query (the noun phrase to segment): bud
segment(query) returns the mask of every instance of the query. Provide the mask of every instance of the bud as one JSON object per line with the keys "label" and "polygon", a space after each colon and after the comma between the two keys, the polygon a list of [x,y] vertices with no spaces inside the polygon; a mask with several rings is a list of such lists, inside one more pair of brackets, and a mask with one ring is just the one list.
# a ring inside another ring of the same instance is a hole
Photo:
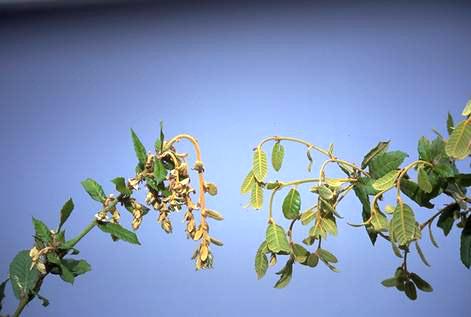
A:
{"label": "bud", "polygon": [[221,221],[225,218],[218,212],[213,210],[207,209],[205,209],[207,216],[209,216],[209,217],[219,221]]}
{"label": "bud", "polygon": [[195,161],[193,169],[197,171],[199,173],[205,172],[204,171],[204,166],[202,161],[198,160],[196,161]]}
{"label": "bud", "polygon": [[36,265],[36,269],[42,274],[44,274],[42,275],[46,274],[46,268],[44,263],[40,262],[39,261]]}

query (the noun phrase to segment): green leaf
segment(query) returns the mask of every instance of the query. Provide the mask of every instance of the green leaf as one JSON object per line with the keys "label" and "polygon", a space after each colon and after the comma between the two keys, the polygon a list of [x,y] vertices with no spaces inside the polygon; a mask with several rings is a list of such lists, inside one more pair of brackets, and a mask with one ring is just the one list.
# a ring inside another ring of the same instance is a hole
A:
{"label": "green leaf", "polygon": [[418,146],[419,159],[425,161],[432,161],[431,152],[431,145],[429,140],[423,136],[419,139]]}
{"label": "green leaf", "polygon": [[361,164],[361,168],[364,169],[366,168],[371,160],[378,155],[386,151],[389,145],[390,141],[381,141],[365,155]]}
{"label": "green leaf", "polygon": [[398,203],[392,217],[391,224],[391,229],[394,236],[396,240],[400,246],[406,246],[410,242],[414,240],[417,228],[415,217],[413,212],[411,208],[407,204],[403,203]]}
{"label": "green leaf", "polygon": [[471,100],[469,100],[466,105],[462,112],[462,115],[465,116],[469,116],[471,113]]}
{"label": "green leaf", "polygon": [[445,236],[447,236],[451,230],[454,222],[455,221],[454,217],[455,213],[456,212],[460,210],[460,207],[458,203],[453,203],[448,205],[443,209],[443,210],[440,215],[437,222],[437,227],[438,227],[442,229]]}
{"label": "green leaf", "polygon": [[272,152],[272,158],[271,156],[272,164],[273,168],[277,171],[279,171],[282,165],[284,156],[285,149],[284,149],[283,145],[280,144],[280,142],[276,142],[273,147]]}
{"label": "green leaf", "polygon": [[461,235],[460,254],[461,260],[464,265],[469,269],[471,265],[471,215],[467,220],[464,228],[462,231]]}
{"label": "green leaf", "polygon": [[266,241],[265,240],[260,246],[257,251],[255,258],[255,270],[257,275],[257,279],[260,279],[265,275],[268,268],[268,260],[266,256],[267,251],[268,253],[268,249]]}
{"label": "green leaf", "polygon": [[284,229],[280,226],[276,224],[269,224],[266,231],[266,240],[268,248],[271,252],[278,254],[282,252],[287,254],[290,253],[290,249],[289,245]]}
{"label": "green leaf", "polygon": [[37,238],[46,244],[48,244],[52,239],[52,237],[49,228],[41,221],[33,217],[32,219],[35,231],[35,237]]}
{"label": "green leaf", "polygon": [[99,229],[106,233],[112,234],[114,236],[124,241],[126,241],[130,243],[140,245],[140,243],[135,233],[126,229],[125,228],[118,224],[112,223],[99,223],[98,225]]}
{"label": "green leaf", "polygon": [[309,255],[310,255],[309,251],[305,249],[302,245],[298,244],[293,244],[292,248],[294,256],[296,262],[303,263],[307,261]]}
{"label": "green leaf", "polygon": [[253,159],[253,174],[255,177],[259,182],[263,182],[268,172],[267,160],[266,153],[262,150],[260,148],[256,148],[254,152]]}
{"label": "green leaf", "polygon": [[111,181],[115,184],[116,188],[117,191],[126,196],[130,196],[132,193],[132,191],[127,187],[126,182],[124,177],[117,177],[112,180]]}
{"label": "green leaf", "polygon": [[247,193],[251,191],[255,180],[252,170],[251,170],[244,179],[240,189],[241,194],[243,194]]}
{"label": "green leaf", "polygon": [[74,274],[70,271],[68,267],[64,265],[62,261],[61,260],[60,269],[61,267],[61,272],[60,276],[62,280],[68,283],[73,284],[75,280]]}
{"label": "green leaf", "polygon": [[2,307],[2,302],[5,297],[5,289],[6,285],[9,280],[8,278],[7,280],[6,280],[0,284],[0,311],[2,310],[3,306]]}
{"label": "green leaf", "polygon": [[162,152],[163,148],[164,139],[163,126],[163,121],[160,121],[160,134],[159,139],[156,140],[155,145],[155,149],[156,153],[158,153]]}
{"label": "green leaf", "polygon": [[433,188],[432,189],[432,185],[430,182],[429,177],[426,171],[421,167],[419,167],[418,170],[417,178],[417,182],[419,186],[419,188],[425,192],[426,193],[431,193]]}
{"label": "green leaf", "polygon": [[388,221],[385,215],[382,213],[378,211],[374,212],[371,223],[372,224],[374,229],[376,232],[385,231],[388,229]]}
{"label": "green leaf", "polygon": [[421,277],[416,274],[411,272],[409,276],[410,276],[411,279],[417,287],[419,289],[425,292],[432,292],[433,290],[432,286],[427,282],[421,278]]}
{"label": "green leaf", "polygon": [[393,151],[391,152],[387,152],[381,153],[376,156],[372,159],[368,165],[371,176],[375,179],[381,178],[389,172],[393,170],[398,169],[408,155],[406,153],[399,151]]}
{"label": "green leaf", "polygon": [[[362,206],[362,217],[363,221],[367,221],[371,216],[371,207],[368,195],[369,195],[371,189],[375,190],[370,186],[371,180],[370,178],[359,178],[359,182],[355,183],[353,189],[355,194],[361,202]],[[377,238],[377,234],[374,230],[372,226],[367,225],[365,228],[368,235],[373,245],[374,245]]]}
{"label": "green leaf", "polygon": [[167,176],[167,171],[164,166],[162,162],[158,159],[154,159],[154,167],[153,174],[156,182],[159,183],[165,180]]}
{"label": "green leaf", "polygon": [[329,188],[324,185],[322,185],[317,187],[317,191],[321,197],[327,200],[329,200],[333,198],[334,194]]}
{"label": "green leaf", "polygon": [[419,206],[431,209],[435,206],[429,201],[438,195],[440,191],[430,193],[426,193],[422,190],[420,188],[418,184],[412,181],[402,178],[401,180],[400,187],[401,191],[407,196],[418,204]]}
{"label": "green leaf", "polygon": [[147,159],[147,155],[146,150],[144,146],[132,128],[131,130],[131,134],[135,152],[141,168],[144,168]]}
{"label": "green leaf", "polygon": [[105,201],[106,197],[102,187],[94,180],[90,178],[88,178],[81,182],[81,183],[84,189],[85,189],[92,199],[102,203]]}
{"label": "green leaf", "polygon": [[389,278],[385,280],[384,280],[380,283],[385,287],[396,287],[397,285],[397,280],[394,276],[393,278]]}
{"label": "green leaf", "polygon": [[31,268],[32,262],[31,258],[29,255],[29,250],[23,250],[18,253],[13,260],[10,265],[9,270],[9,276],[15,297],[19,299],[29,296],[36,283],[39,278],[40,273],[38,271],[35,267]]}
{"label": "green leaf", "polygon": [[60,222],[58,232],[62,227],[63,225],[67,220],[70,216],[74,208],[74,204],[72,198],[70,198],[63,206],[60,213]]}
{"label": "green leaf", "polygon": [[75,277],[82,275],[90,271],[91,271],[91,267],[89,263],[88,262],[84,260],[66,259],[62,259],[62,265],[66,267],[74,276]]}
{"label": "green leaf", "polygon": [[284,200],[282,206],[282,210],[285,217],[285,218],[290,219],[295,219],[299,216],[299,212],[301,207],[301,198],[299,193],[295,188],[291,188]]}
{"label": "green leaf", "polygon": [[321,248],[318,248],[316,252],[319,257],[326,262],[335,263],[339,262],[338,261],[338,259],[333,254],[326,250]]}
{"label": "green leaf", "polygon": [[337,226],[334,220],[329,218],[322,218],[322,226],[326,232],[327,232],[335,236],[337,235]]}
{"label": "green leaf", "polygon": [[305,225],[306,225],[313,221],[315,216],[315,212],[314,212],[313,208],[311,208],[306,211],[302,213],[300,219],[302,224]]}
{"label": "green leaf", "polygon": [[452,116],[449,111],[448,113],[447,120],[447,130],[449,135],[451,135],[453,131],[454,127],[454,121]]}
{"label": "green leaf", "polygon": [[389,172],[385,175],[380,178],[375,180],[372,185],[375,190],[382,191],[387,190],[394,186],[394,184],[400,172],[399,170],[394,170]]}
{"label": "green leaf", "polygon": [[427,260],[425,256],[425,255],[420,247],[419,243],[416,241],[415,240],[415,245],[417,252],[418,253],[420,258],[425,265],[429,267],[431,266]]}
{"label": "green leaf", "polygon": [[417,293],[415,285],[410,281],[406,281],[405,286],[405,293],[409,299],[414,300],[418,299],[417,298]]}
{"label": "green leaf", "polygon": [[292,269],[293,263],[294,263],[292,259],[289,259],[286,264],[284,268],[282,269],[282,273],[280,278],[276,283],[274,287],[277,288],[282,288],[286,287],[289,283],[292,277]]}
{"label": "green leaf", "polygon": [[263,205],[263,187],[259,184],[256,182],[254,182],[252,186],[251,199],[251,205],[256,209],[261,209]]}
{"label": "green leaf", "polygon": [[317,254],[313,253],[309,254],[309,255],[305,264],[310,267],[316,267],[319,261],[319,258]]}
{"label": "green leaf", "polygon": [[471,139],[471,124],[469,124],[469,120],[466,120],[459,123],[455,128],[449,138],[446,145],[445,149],[448,156],[452,158],[461,160],[465,158],[469,155],[471,148],[470,149]]}

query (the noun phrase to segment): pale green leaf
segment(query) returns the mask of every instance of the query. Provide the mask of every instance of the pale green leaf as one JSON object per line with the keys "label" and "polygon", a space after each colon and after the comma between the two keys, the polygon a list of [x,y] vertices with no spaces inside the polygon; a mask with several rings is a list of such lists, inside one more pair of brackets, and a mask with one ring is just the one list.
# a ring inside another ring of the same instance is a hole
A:
{"label": "pale green leaf", "polygon": [[433,188],[428,175],[424,168],[420,167],[418,169],[417,178],[417,182],[421,190],[422,190],[426,193],[431,193]]}
{"label": "pale green leaf", "polygon": [[466,105],[462,112],[462,115],[465,116],[469,116],[471,113],[471,100],[469,100]]}
{"label": "pale green leaf", "polygon": [[303,225],[306,225],[313,221],[315,217],[315,212],[312,207],[306,211],[302,213],[300,219]]}
{"label": "pale green leaf", "polygon": [[382,191],[387,190],[394,186],[394,184],[400,172],[399,170],[394,170],[389,172],[385,175],[380,178],[375,180],[372,185],[375,190]]}
{"label": "pale green leaf", "polygon": [[251,170],[244,179],[240,189],[241,194],[244,194],[249,192],[252,190],[253,184],[255,181],[255,179],[252,170]]}
{"label": "pale green leaf", "polygon": [[408,155],[406,153],[399,151],[394,151],[390,152],[384,152],[379,154],[372,159],[368,165],[369,167],[370,174],[372,178],[377,179],[382,177],[391,171],[398,169],[399,167]]}
{"label": "pale green leaf", "polygon": [[470,149],[471,143],[471,125],[468,119],[459,123],[455,128],[449,138],[446,145],[445,149],[448,156],[452,158],[461,160],[465,158],[469,155],[471,148]]}
{"label": "pale green leaf", "polygon": [[415,216],[412,210],[407,204],[403,203],[398,203],[392,217],[391,224],[391,229],[395,239],[399,244],[401,246],[406,246],[410,242],[415,239],[417,226],[416,223]]}
{"label": "pale green leaf", "polygon": [[254,152],[253,159],[253,168],[252,170],[255,177],[259,182],[263,182],[268,172],[267,159],[266,154],[262,149],[258,148],[256,148]]}
{"label": "pale green leaf", "polygon": [[283,162],[284,154],[285,150],[283,145],[282,145],[278,142],[276,142],[273,147],[272,152],[272,158],[271,156],[272,164],[273,168],[277,171],[279,171],[281,168]]}
{"label": "pale green leaf", "polygon": [[263,205],[263,187],[259,184],[256,182],[254,182],[252,186],[251,196],[251,200],[250,202],[253,208],[257,209],[261,209]]}
{"label": "pale green leaf", "polygon": [[268,248],[271,252],[275,253],[279,253],[281,252],[286,253],[290,253],[290,249],[289,245],[284,229],[280,226],[276,224],[269,224],[266,231],[266,240]]}
{"label": "pale green leaf", "polygon": [[265,240],[260,246],[257,251],[255,258],[255,269],[257,276],[258,279],[260,279],[265,275],[268,268],[268,260],[266,256],[267,251],[268,253],[268,249],[266,241]]}

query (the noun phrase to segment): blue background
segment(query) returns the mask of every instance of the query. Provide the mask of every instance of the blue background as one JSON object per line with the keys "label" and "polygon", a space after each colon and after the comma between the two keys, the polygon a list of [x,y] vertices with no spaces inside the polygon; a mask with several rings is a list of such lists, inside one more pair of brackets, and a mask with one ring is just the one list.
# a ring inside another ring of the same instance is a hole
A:
{"label": "blue background", "polygon": [[[196,244],[186,240],[180,214],[173,214],[174,234],[167,236],[156,222],[155,211],[146,217],[138,233],[143,246],[114,242],[96,229],[79,244],[80,256],[92,263],[93,271],[77,279],[74,287],[56,278],[47,278],[41,293],[52,301],[46,309],[36,300],[25,310],[24,316],[278,316],[297,315],[380,314],[384,316],[443,315],[464,316],[471,286],[470,273],[459,261],[459,236],[456,227],[446,240],[439,229],[434,230],[441,249],[432,248],[426,236],[422,245],[433,268],[427,268],[413,255],[409,266],[434,285],[434,293],[421,293],[414,303],[397,291],[384,288],[378,283],[392,274],[400,262],[382,240],[373,248],[364,230],[346,226],[346,221],[359,222],[361,206],[353,196],[343,202],[339,210],[344,216],[338,237],[328,239],[324,246],[338,256],[340,273],[333,273],[321,264],[315,270],[296,266],[291,284],[285,290],[272,289],[276,278],[271,269],[263,280],[257,282],[253,266],[253,257],[264,236],[267,212],[242,209],[249,197],[239,195],[239,185],[251,166],[252,149],[262,137],[277,134],[302,137],[326,148],[333,141],[338,156],[359,163],[366,152],[380,140],[392,139],[391,149],[400,149],[410,153],[409,162],[415,158],[419,136],[435,137],[431,127],[445,133],[445,121],[448,110],[457,118],[470,95],[471,17],[470,7],[462,3],[438,3],[318,2],[308,4],[294,1],[289,4],[262,2],[145,5],[39,11],[4,15],[0,20],[0,126],[2,214],[0,236],[0,274],[6,278],[8,265],[18,250],[31,248],[32,215],[55,227],[61,205],[72,195],[77,207],[66,228],[70,236],[76,234],[89,222],[99,207],[82,189],[79,181],[91,176],[104,185],[107,192],[114,192],[112,177],[131,177],[136,162],[128,129],[134,128],[149,149],[157,136],[159,120],[164,120],[166,136],[186,132],[195,135],[201,143],[208,179],[218,184],[220,195],[209,198],[209,206],[225,214],[225,222],[211,222],[211,232],[226,243],[224,247],[215,249],[215,269],[196,273],[190,257]],[[304,147],[288,144],[285,164],[279,175],[270,174],[271,178],[287,179],[307,176]],[[12,312],[16,304],[10,290],[5,302],[7,312]],[[417,218],[424,220],[435,211],[416,208]],[[131,221],[123,210],[123,224]],[[280,221],[280,194],[276,211]],[[437,209],[447,201],[437,199]],[[303,195],[304,205],[313,198]],[[192,150],[183,143],[179,149]],[[321,160],[317,156],[313,172]]]}

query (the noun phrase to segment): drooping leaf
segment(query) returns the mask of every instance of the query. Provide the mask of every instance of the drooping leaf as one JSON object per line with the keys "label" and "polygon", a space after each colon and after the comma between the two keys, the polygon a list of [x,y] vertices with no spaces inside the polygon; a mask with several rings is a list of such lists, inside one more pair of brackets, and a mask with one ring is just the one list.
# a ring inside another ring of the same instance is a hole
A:
{"label": "drooping leaf", "polygon": [[5,297],[5,290],[6,284],[7,284],[9,280],[8,279],[6,280],[0,284],[0,311],[2,310],[3,306],[2,307],[2,302]]}
{"label": "drooping leaf", "polygon": [[126,196],[130,196],[132,193],[132,191],[127,187],[126,182],[124,177],[117,177],[112,180],[111,181],[115,184],[116,188],[117,191]]}
{"label": "drooping leaf", "polygon": [[418,168],[417,181],[420,189],[426,193],[431,193],[433,188],[428,175],[424,168],[420,167]]}
{"label": "drooping leaf", "polygon": [[267,159],[266,154],[262,149],[258,148],[254,151],[253,160],[253,168],[252,170],[255,177],[259,182],[263,182],[268,172]]}
{"label": "drooping leaf", "polygon": [[308,164],[307,169],[310,174],[312,167],[312,166],[314,162],[310,151],[310,149],[309,147],[306,153],[308,161]]}
{"label": "drooping leaf", "polygon": [[322,226],[325,231],[335,236],[337,235],[337,226],[334,220],[330,218],[322,218]]}
{"label": "drooping leaf", "polygon": [[417,228],[415,216],[411,208],[407,204],[403,203],[398,203],[394,212],[393,217],[391,221],[391,229],[397,242],[398,242],[400,246],[406,246],[410,242],[414,240]]}
{"label": "drooping leaf", "polygon": [[285,151],[284,146],[279,143],[281,142],[276,142],[273,147],[272,152],[272,158],[271,156],[272,164],[273,168],[277,171],[279,171],[282,165]]}
{"label": "drooping leaf", "polygon": [[293,244],[292,248],[294,256],[296,262],[301,263],[302,263],[306,262],[309,255],[310,254],[308,250],[305,249],[302,245],[298,244],[294,243],[296,244]]}
{"label": "drooping leaf", "polygon": [[36,267],[31,268],[32,261],[29,255],[29,250],[23,250],[18,253],[13,260],[10,265],[9,270],[9,276],[15,297],[19,299],[23,298],[29,295],[33,289],[38,279],[40,274],[36,268]]}
{"label": "drooping leaf", "polygon": [[386,151],[389,145],[390,141],[389,140],[387,141],[382,141],[380,142],[365,155],[361,164],[361,168],[364,169],[368,166],[369,162],[376,156]]}
{"label": "drooping leaf", "polygon": [[452,158],[461,160],[465,158],[470,154],[471,148],[471,125],[468,119],[459,123],[455,128],[449,138],[446,145],[445,149],[448,156]]}
{"label": "drooping leaf", "polygon": [[82,275],[90,271],[91,271],[91,266],[88,262],[84,260],[66,259],[62,259],[62,265],[64,265],[69,271],[73,273],[74,277],[76,277],[80,275]]}
{"label": "drooping leaf", "polygon": [[411,281],[406,281],[404,287],[405,285],[405,293],[409,299],[414,300],[418,299],[417,298],[417,293],[416,288],[413,282]]}
{"label": "drooping leaf", "polygon": [[396,287],[397,285],[397,280],[394,276],[393,278],[389,278],[382,281],[381,284],[385,287]]}
{"label": "drooping leaf", "polygon": [[383,231],[387,231],[388,227],[388,221],[385,215],[379,211],[375,211],[372,216],[372,219],[371,224],[372,224],[375,231],[378,232]]}
{"label": "drooping leaf", "polygon": [[448,135],[451,135],[453,131],[454,127],[454,121],[452,116],[449,111],[448,113],[447,120],[447,129]]}
{"label": "drooping leaf", "polygon": [[439,246],[434,237],[432,230],[431,223],[429,223],[428,228],[429,235],[431,242],[434,247],[439,248]]}
{"label": "drooping leaf", "polygon": [[257,209],[261,209],[263,205],[263,188],[261,185],[254,181],[252,186],[251,199],[251,204],[253,208]]}
{"label": "drooping leaf", "polygon": [[266,241],[265,240],[260,246],[257,251],[255,258],[255,269],[257,276],[258,279],[260,279],[265,275],[268,268],[268,260],[266,256],[267,251],[268,253],[268,249]]}
{"label": "drooping leaf", "polygon": [[41,221],[33,217],[32,219],[35,231],[35,237],[37,238],[46,244],[50,242],[52,238],[51,233],[48,227]]}
{"label": "drooping leaf", "polygon": [[437,222],[437,227],[438,227],[442,229],[445,236],[447,236],[451,230],[454,222],[455,221],[454,217],[455,213],[456,212],[460,210],[460,207],[458,203],[454,203],[447,205],[442,211]]}
{"label": "drooping leaf", "polygon": [[159,183],[165,180],[167,175],[167,171],[163,164],[161,160],[157,159],[155,159],[154,162],[154,168],[153,172],[154,178],[157,183]]}
{"label": "drooping leaf", "polygon": [[135,233],[126,229],[120,225],[119,224],[111,223],[102,223],[98,224],[99,229],[106,233],[112,234],[114,236],[120,239],[121,240],[126,241],[133,244],[137,244],[140,245],[140,243]]}
{"label": "drooping leaf", "polygon": [[277,288],[282,288],[286,287],[289,283],[292,277],[292,269],[293,263],[294,263],[292,259],[289,259],[286,264],[282,271],[280,279],[277,281],[274,287]]}
{"label": "drooping leaf", "polygon": [[315,253],[310,253],[305,264],[306,265],[310,267],[316,267],[319,261],[319,258],[317,254]]}
{"label": "drooping leaf", "polygon": [[404,178],[401,179],[400,187],[401,191],[407,196],[418,204],[419,206],[431,209],[435,206],[429,201],[438,195],[440,191],[432,191],[432,193],[426,193],[422,190],[420,188],[418,184],[414,182]]}
{"label": "drooping leaf", "polygon": [[460,255],[462,263],[469,269],[471,266],[471,215],[467,220],[465,226],[462,231],[461,236],[460,251]]}
{"label": "drooping leaf", "polygon": [[462,112],[462,115],[465,116],[469,116],[471,113],[471,100],[469,100],[466,105]]}
{"label": "drooping leaf", "polygon": [[106,197],[102,187],[94,180],[90,178],[88,178],[81,182],[81,183],[84,188],[90,196],[93,199],[97,201],[102,203],[105,201]]}
{"label": "drooping leaf", "polygon": [[399,170],[392,170],[382,177],[375,180],[372,185],[375,190],[382,191],[387,190],[394,186],[394,184],[400,172]]}
{"label": "drooping leaf", "polygon": [[241,194],[244,194],[250,192],[252,189],[253,184],[255,181],[255,179],[252,170],[251,170],[244,179],[240,189]]}
{"label": "drooping leaf", "polygon": [[318,256],[323,260],[326,262],[333,263],[337,263],[338,261],[338,259],[333,254],[326,250],[321,248],[320,247],[317,251]]}
{"label": "drooping leaf", "polygon": [[[368,195],[370,187],[369,182],[371,182],[371,179],[360,178],[358,182],[354,184],[353,190],[355,194],[361,202],[362,206],[362,217],[363,221],[369,220],[371,216],[371,207]],[[377,234],[374,230],[372,226],[365,226],[366,231],[373,245],[374,245],[377,238]],[[371,188],[372,190],[372,185]]]}
{"label": "drooping leaf", "polygon": [[425,265],[429,267],[431,266],[427,260],[424,253],[423,252],[418,242],[419,241],[415,241],[415,245],[417,252],[418,253],[420,258]]}
{"label": "drooping leaf", "polygon": [[410,276],[411,279],[417,287],[419,289],[422,291],[427,292],[432,292],[433,290],[432,286],[415,273],[411,272],[409,276]]}
{"label": "drooping leaf", "polygon": [[74,204],[72,198],[70,198],[63,206],[60,213],[60,220],[58,232],[60,230],[71,214],[74,208]]}
{"label": "drooping leaf", "polygon": [[147,158],[146,150],[144,146],[137,135],[136,134],[132,128],[131,130],[131,134],[135,152],[137,158],[139,163],[140,167],[143,168],[146,162]]}
{"label": "drooping leaf", "polygon": [[290,253],[290,249],[289,245],[284,229],[280,226],[276,224],[269,224],[266,231],[266,240],[268,248],[270,251],[277,254],[281,252],[286,254]]}
{"label": "drooping leaf", "polygon": [[301,214],[300,219],[302,224],[305,225],[306,225],[313,221],[315,216],[315,212],[314,212],[313,208],[311,208]]}
{"label": "drooping leaf", "polygon": [[327,186],[323,185],[319,186],[318,185],[317,190],[318,192],[321,197],[327,200],[329,200],[333,198],[334,194]]}
{"label": "drooping leaf", "polygon": [[391,152],[384,152],[379,154],[372,159],[368,165],[369,167],[370,175],[375,179],[381,178],[389,172],[398,168],[403,162],[408,155],[406,153],[399,151],[393,151]]}
{"label": "drooping leaf", "polygon": [[299,216],[299,212],[301,207],[301,198],[299,193],[295,188],[291,188],[284,200],[282,206],[282,210],[285,217],[285,218],[290,219],[295,219]]}

